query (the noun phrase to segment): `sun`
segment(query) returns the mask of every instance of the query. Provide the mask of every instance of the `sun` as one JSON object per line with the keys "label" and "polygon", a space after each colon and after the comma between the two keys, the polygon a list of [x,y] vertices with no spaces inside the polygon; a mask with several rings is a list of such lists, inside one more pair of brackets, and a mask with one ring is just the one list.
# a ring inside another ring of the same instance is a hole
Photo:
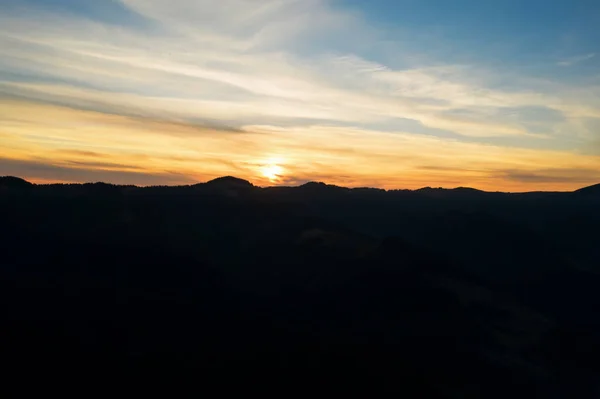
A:
{"label": "sun", "polygon": [[276,164],[268,164],[261,167],[261,174],[272,182],[276,182],[282,175],[284,171],[282,167]]}

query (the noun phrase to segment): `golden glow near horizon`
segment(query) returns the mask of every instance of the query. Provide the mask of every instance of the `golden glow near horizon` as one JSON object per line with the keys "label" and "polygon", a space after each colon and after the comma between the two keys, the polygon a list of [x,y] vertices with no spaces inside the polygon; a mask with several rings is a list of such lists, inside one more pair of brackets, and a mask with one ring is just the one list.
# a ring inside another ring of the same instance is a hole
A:
{"label": "golden glow near horizon", "polygon": [[[369,186],[388,188],[419,188],[425,186],[445,187],[468,186],[489,190],[523,191],[530,190],[569,190],[600,181],[600,157],[548,150],[508,148],[494,145],[447,140],[430,136],[382,132],[323,126],[310,126],[303,128],[286,128],[267,126],[245,126],[242,132],[210,129],[188,124],[128,117],[20,101],[0,100],[0,139],[3,149],[0,160],[0,174],[17,175],[35,182],[70,182],[107,181],[122,184],[154,185],[159,184],[189,184],[227,175],[233,175],[263,186],[276,184],[293,185],[313,180],[352,187]],[[286,154],[272,157],[266,154]]]}

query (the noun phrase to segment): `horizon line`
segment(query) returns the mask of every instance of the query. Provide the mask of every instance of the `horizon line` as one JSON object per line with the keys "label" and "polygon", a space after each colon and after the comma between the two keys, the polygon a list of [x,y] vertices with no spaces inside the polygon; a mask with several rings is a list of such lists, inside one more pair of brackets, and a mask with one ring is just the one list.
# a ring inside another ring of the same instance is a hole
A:
{"label": "horizon line", "polygon": [[406,191],[415,192],[428,189],[435,190],[458,190],[460,189],[477,191],[483,193],[527,194],[528,193],[573,193],[591,187],[600,186],[600,183],[584,186],[574,190],[568,191],[569,190],[562,191],[558,190],[548,191],[541,190],[529,191],[489,191],[467,186],[447,187],[439,187],[425,186],[416,189],[400,188],[394,188],[390,189],[366,186],[349,187],[332,184],[322,181],[307,181],[303,183],[295,185],[277,185],[277,184],[265,186],[257,185],[245,179],[230,175],[222,176],[205,181],[200,181],[195,183],[187,184],[140,185],[134,184],[119,184],[103,181],[71,182],[60,181],[43,183],[37,183],[18,176],[8,175],[2,175],[0,179],[13,178],[21,180],[29,184],[37,186],[68,185],[102,184],[120,187],[128,187],[143,188],[162,187],[167,188],[188,187],[205,184],[220,180],[229,178],[245,182],[256,188],[262,189],[277,188],[296,188],[311,184],[321,184],[326,186],[340,188],[350,190],[364,189],[377,190],[386,192],[401,191]]}

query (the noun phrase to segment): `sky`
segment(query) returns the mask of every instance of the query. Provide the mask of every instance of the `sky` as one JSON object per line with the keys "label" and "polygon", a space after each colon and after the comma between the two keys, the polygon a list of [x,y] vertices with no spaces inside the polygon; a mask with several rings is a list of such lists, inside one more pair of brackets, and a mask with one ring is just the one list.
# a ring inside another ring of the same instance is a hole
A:
{"label": "sky", "polygon": [[457,0],[5,0],[0,0],[0,175],[15,175],[36,183],[105,181],[120,184],[153,185],[191,184],[226,175],[241,177],[261,186],[300,184],[314,180],[351,187],[411,188],[468,186],[493,191],[571,190],[600,182],[600,3],[596,0],[505,0],[501,1]]}

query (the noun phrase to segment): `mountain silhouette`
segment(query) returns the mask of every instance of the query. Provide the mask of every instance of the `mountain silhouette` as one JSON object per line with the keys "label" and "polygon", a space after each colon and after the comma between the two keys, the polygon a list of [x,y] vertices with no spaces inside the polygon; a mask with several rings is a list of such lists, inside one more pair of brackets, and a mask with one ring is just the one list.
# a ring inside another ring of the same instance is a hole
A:
{"label": "mountain silhouette", "polygon": [[467,188],[406,190],[353,189],[312,182],[296,187],[258,187],[236,177],[225,177],[196,185],[173,187],[142,187],[101,184],[32,184],[18,178],[4,177],[0,179],[1,241],[0,294],[3,316],[0,320],[0,362],[7,368],[70,375],[94,367],[105,367],[126,378],[136,373],[187,376],[204,387],[226,378],[275,388],[275,381],[290,390],[314,392],[330,388],[339,393],[394,393],[406,397],[459,398],[505,398],[516,393],[551,398],[597,398],[600,391],[600,295],[600,208],[593,194],[598,186],[565,193],[492,193]]}
{"label": "mountain silhouette", "polygon": [[238,188],[242,187],[245,188],[251,188],[255,186],[248,181],[238,178],[231,176],[226,176],[224,177],[220,177],[209,181],[203,184],[207,186],[217,187]]}
{"label": "mountain silhouette", "polygon": [[591,195],[600,196],[600,184],[596,184],[591,186],[585,187],[575,191],[575,193],[582,195]]}
{"label": "mountain silhouette", "polygon": [[194,189],[207,193],[225,195],[230,197],[234,197],[248,192],[257,187],[245,180],[230,176],[226,176],[211,180],[207,182],[194,185]]}
{"label": "mountain silhouette", "polygon": [[20,178],[11,176],[0,176],[0,187],[17,188],[23,188],[32,186],[32,183]]}

